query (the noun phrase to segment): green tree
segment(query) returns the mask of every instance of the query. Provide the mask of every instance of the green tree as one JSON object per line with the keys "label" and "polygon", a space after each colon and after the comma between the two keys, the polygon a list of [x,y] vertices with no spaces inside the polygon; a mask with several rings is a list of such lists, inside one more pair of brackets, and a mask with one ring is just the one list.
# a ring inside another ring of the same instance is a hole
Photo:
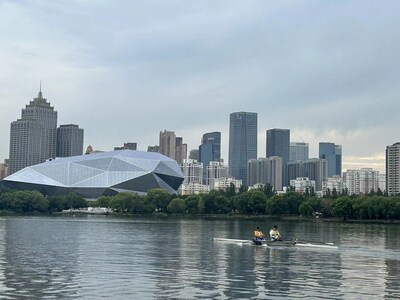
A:
{"label": "green tree", "polygon": [[336,198],[333,202],[332,207],[332,214],[337,217],[340,217],[344,219],[350,218],[353,214],[353,211],[352,200],[350,197],[346,196]]}
{"label": "green tree", "polygon": [[65,209],[66,208],[76,208],[74,209],[88,207],[88,204],[86,200],[81,196],[75,193],[72,192],[66,195],[65,194],[63,201]]}
{"label": "green tree", "polygon": [[114,196],[113,196],[110,202],[110,206],[114,211],[119,212],[126,213],[132,210],[134,197],[133,194],[126,192],[122,192],[118,194]]}
{"label": "green tree", "polygon": [[156,211],[163,212],[167,210],[167,207],[170,202],[171,198],[171,196],[166,190],[159,188],[155,188],[157,189],[152,189],[148,191],[147,196],[147,202],[151,204],[155,209]]}
{"label": "green tree", "polygon": [[267,198],[266,207],[266,212],[271,215],[281,215],[286,214],[289,210],[289,206],[287,200],[287,198],[281,195],[274,195],[274,196],[268,199]]}
{"label": "green tree", "polygon": [[191,214],[199,214],[199,206],[200,196],[198,195],[191,195],[185,198],[185,204],[187,208],[188,213]]}
{"label": "green tree", "polygon": [[182,214],[186,212],[186,205],[184,200],[179,198],[174,198],[169,204],[167,207],[168,212],[174,214]]}

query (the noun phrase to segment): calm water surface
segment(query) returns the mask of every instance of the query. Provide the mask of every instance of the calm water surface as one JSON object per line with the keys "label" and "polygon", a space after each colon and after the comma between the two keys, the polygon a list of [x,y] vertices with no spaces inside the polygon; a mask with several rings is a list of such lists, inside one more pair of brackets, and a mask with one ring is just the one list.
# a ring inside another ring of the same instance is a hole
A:
{"label": "calm water surface", "polygon": [[[75,217],[0,217],[0,299],[236,299],[291,299],[295,298],[354,299],[400,299],[400,224],[355,224],[314,221],[250,220],[207,220],[187,219],[119,218],[107,216],[95,216]],[[251,238],[253,227],[260,226],[266,231],[274,224],[279,226],[281,233],[288,239],[297,238],[304,241],[331,242],[340,245],[338,249],[283,247],[272,248],[256,246],[214,242],[213,237],[244,239]]]}

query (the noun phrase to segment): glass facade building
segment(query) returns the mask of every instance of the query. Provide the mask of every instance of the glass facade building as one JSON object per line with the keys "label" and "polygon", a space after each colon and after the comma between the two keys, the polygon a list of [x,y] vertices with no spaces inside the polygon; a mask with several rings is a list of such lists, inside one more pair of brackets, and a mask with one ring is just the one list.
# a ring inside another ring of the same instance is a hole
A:
{"label": "glass facade building", "polygon": [[266,135],[266,156],[268,157],[275,156],[282,157],[282,184],[286,187],[289,183],[287,172],[287,163],[290,158],[290,129],[278,129],[276,128],[274,129],[267,130]]}
{"label": "glass facade building", "polygon": [[229,141],[229,174],[237,179],[242,180],[243,184],[248,184],[247,175],[247,164],[248,160],[257,158],[257,113],[247,112],[237,112],[230,114]]}
{"label": "glass facade building", "polygon": [[335,145],[334,143],[324,142],[320,142],[319,145],[319,158],[324,159],[327,161],[328,174],[326,176],[331,177],[335,175],[342,176],[342,146],[340,145]]}
{"label": "glass facade building", "polygon": [[176,192],[184,178],[181,170],[176,161],[158,153],[127,150],[119,150],[106,152],[63,158],[59,158],[25,168],[3,179],[3,186],[8,188],[22,190],[37,190],[46,195],[63,195],[74,192],[88,199],[95,199],[103,195],[114,195],[120,192],[135,192],[139,194],[143,194],[154,188],[162,188],[172,194]]}
{"label": "glass facade building", "polygon": [[206,184],[207,174],[207,167],[211,161],[220,161],[221,157],[221,132],[210,132],[212,133],[207,133],[203,135],[201,143],[199,147],[199,160],[203,165],[203,183]]}

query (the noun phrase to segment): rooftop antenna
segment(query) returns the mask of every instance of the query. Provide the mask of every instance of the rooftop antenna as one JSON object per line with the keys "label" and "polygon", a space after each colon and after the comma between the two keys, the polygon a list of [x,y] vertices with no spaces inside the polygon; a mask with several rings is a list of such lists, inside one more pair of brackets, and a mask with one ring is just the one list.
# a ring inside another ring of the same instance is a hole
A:
{"label": "rooftop antenna", "polygon": [[38,98],[41,99],[42,99],[42,95],[41,86],[41,79],[40,82],[40,89],[38,94]]}

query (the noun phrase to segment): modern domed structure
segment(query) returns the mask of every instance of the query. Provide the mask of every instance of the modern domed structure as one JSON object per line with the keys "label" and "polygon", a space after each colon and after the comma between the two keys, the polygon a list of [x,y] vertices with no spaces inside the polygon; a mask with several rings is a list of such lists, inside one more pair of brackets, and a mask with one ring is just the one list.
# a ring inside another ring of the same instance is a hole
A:
{"label": "modern domed structure", "polygon": [[12,189],[37,190],[46,195],[61,195],[74,192],[88,199],[94,199],[104,195],[114,195],[120,192],[136,192],[142,195],[152,188],[161,188],[166,190],[170,193],[176,193],[184,178],[178,163],[174,160],[158,153],[129,150],[120,150],[116,151],[106,152],[63,158],[59,158],[25,168],[3,179],[3,186]]}

